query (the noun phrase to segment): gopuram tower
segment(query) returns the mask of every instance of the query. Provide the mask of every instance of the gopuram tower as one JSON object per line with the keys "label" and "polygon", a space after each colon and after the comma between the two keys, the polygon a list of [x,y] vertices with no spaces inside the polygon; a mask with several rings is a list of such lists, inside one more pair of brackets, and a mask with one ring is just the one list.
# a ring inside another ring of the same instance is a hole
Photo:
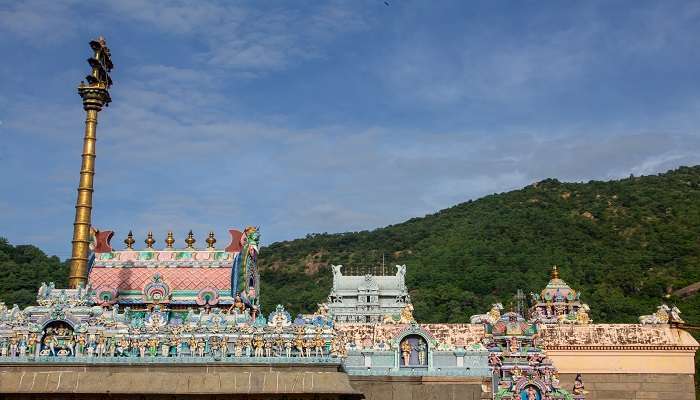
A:
{"label": "gopuram tower", "polygon": [[69,287],[74,288],[86,285],[88,276],[88,258],[89,250],[92,206],[93,182],[95,171],[96,145],[96,129],[99,112],[112,101],[108,90],[112,84],[110,73],[113,68],[109,49],[104,38],[100,37],[90,42],[90,46],[95,54],[87,60],[92,69],[90,75],[86,76],[87,83],[82,81],[77,90],[83,101],[83,107],[86,113],[85,127],[79,185],[78,186],[72,244],[72,254],[70,262]]}

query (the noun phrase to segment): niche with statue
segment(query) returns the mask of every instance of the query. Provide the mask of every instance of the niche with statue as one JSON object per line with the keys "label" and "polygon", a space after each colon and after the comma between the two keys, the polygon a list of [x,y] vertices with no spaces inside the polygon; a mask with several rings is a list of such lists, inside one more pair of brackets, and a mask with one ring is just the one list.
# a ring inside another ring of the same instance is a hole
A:
{"label": "niche with statue", "polygon": [[428,367],[428,343],[421,335],[408,335],[401,340],[399,347],[400,359],[399,363],[400,367]]}

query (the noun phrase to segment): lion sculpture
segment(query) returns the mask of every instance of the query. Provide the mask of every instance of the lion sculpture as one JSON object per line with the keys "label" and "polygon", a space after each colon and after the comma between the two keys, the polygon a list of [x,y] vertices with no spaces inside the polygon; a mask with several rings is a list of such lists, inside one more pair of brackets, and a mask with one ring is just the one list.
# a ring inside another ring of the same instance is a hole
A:
{"label": "lion sculpture", "polygon": [[474,315],[470,317],[470,323],[475,324],[482,324],[486,323],[493,324],[499,320],[501,316],[501,310],[503,310],[503,307],[501,303],[494,303],[489,311],[485,314]]}
{"label": "lion sculpture", "polygon": [[416,321],[412,314],[414,308],[413,308],[412,304],[408,304],[401,310],[400,314],[386,314],[383,319],[383,323],[388,324],[408,324]]}

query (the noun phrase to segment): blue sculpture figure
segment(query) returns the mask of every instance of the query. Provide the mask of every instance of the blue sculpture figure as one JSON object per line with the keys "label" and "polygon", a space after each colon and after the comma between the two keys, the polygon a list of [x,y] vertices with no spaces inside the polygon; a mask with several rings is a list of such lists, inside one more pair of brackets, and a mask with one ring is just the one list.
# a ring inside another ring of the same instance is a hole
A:
{"label": "blue sculpture figure", "polygon": [[259,249],[259,241],[260,237],[259,228],[250,226],[244,230],[240,240],[241,249],[234,259],[232,268],[231,285],[231,296],[235,298],[238,293],[239,273],[244,277],[243,289],[240,294],[241,299],[249,308],[257,304],[258,290],[257,257]]}

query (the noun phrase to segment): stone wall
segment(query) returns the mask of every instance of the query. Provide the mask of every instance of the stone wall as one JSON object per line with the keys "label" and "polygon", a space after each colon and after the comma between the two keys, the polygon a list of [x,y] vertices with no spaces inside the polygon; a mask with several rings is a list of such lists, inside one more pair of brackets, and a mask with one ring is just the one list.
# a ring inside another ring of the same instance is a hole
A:
{"label": "stone wall", "polygon": [[[638,399],[679,400],[696,400],[693,374],[629,374],[620,373],[616,374],[583,374],[586,392],[586,400],[634,400]],[[575,374],[562,374],[560,378],[563,388],[571,390]]]}
{"label": "stone wall", "polygon": [[311,399],[354,399],[362,397],[349,383],[348,375],[339,371],[339,365],[320,365],[306,364],[274,365],[270,364],[250,365],[192,364],[186,365],[124,364],[99,365],[61,364],[50,365],[10,364],[0,365],[0,393],[12,399],[50,399],[82,399],[88,394],[88,398],[103,398],[108,396],[132,399],[188,398],[217,398],[224,393],[227,398],[255,398],[251,394],[267,399]]}
{"label": "stone wall", "polygon": [[426,399],[437,400],[470,400],[491,399],[489,379],[470,377],[423,377],[351,376],[350,381],[353,387],[364,394],[366,400],[422,400]]}

